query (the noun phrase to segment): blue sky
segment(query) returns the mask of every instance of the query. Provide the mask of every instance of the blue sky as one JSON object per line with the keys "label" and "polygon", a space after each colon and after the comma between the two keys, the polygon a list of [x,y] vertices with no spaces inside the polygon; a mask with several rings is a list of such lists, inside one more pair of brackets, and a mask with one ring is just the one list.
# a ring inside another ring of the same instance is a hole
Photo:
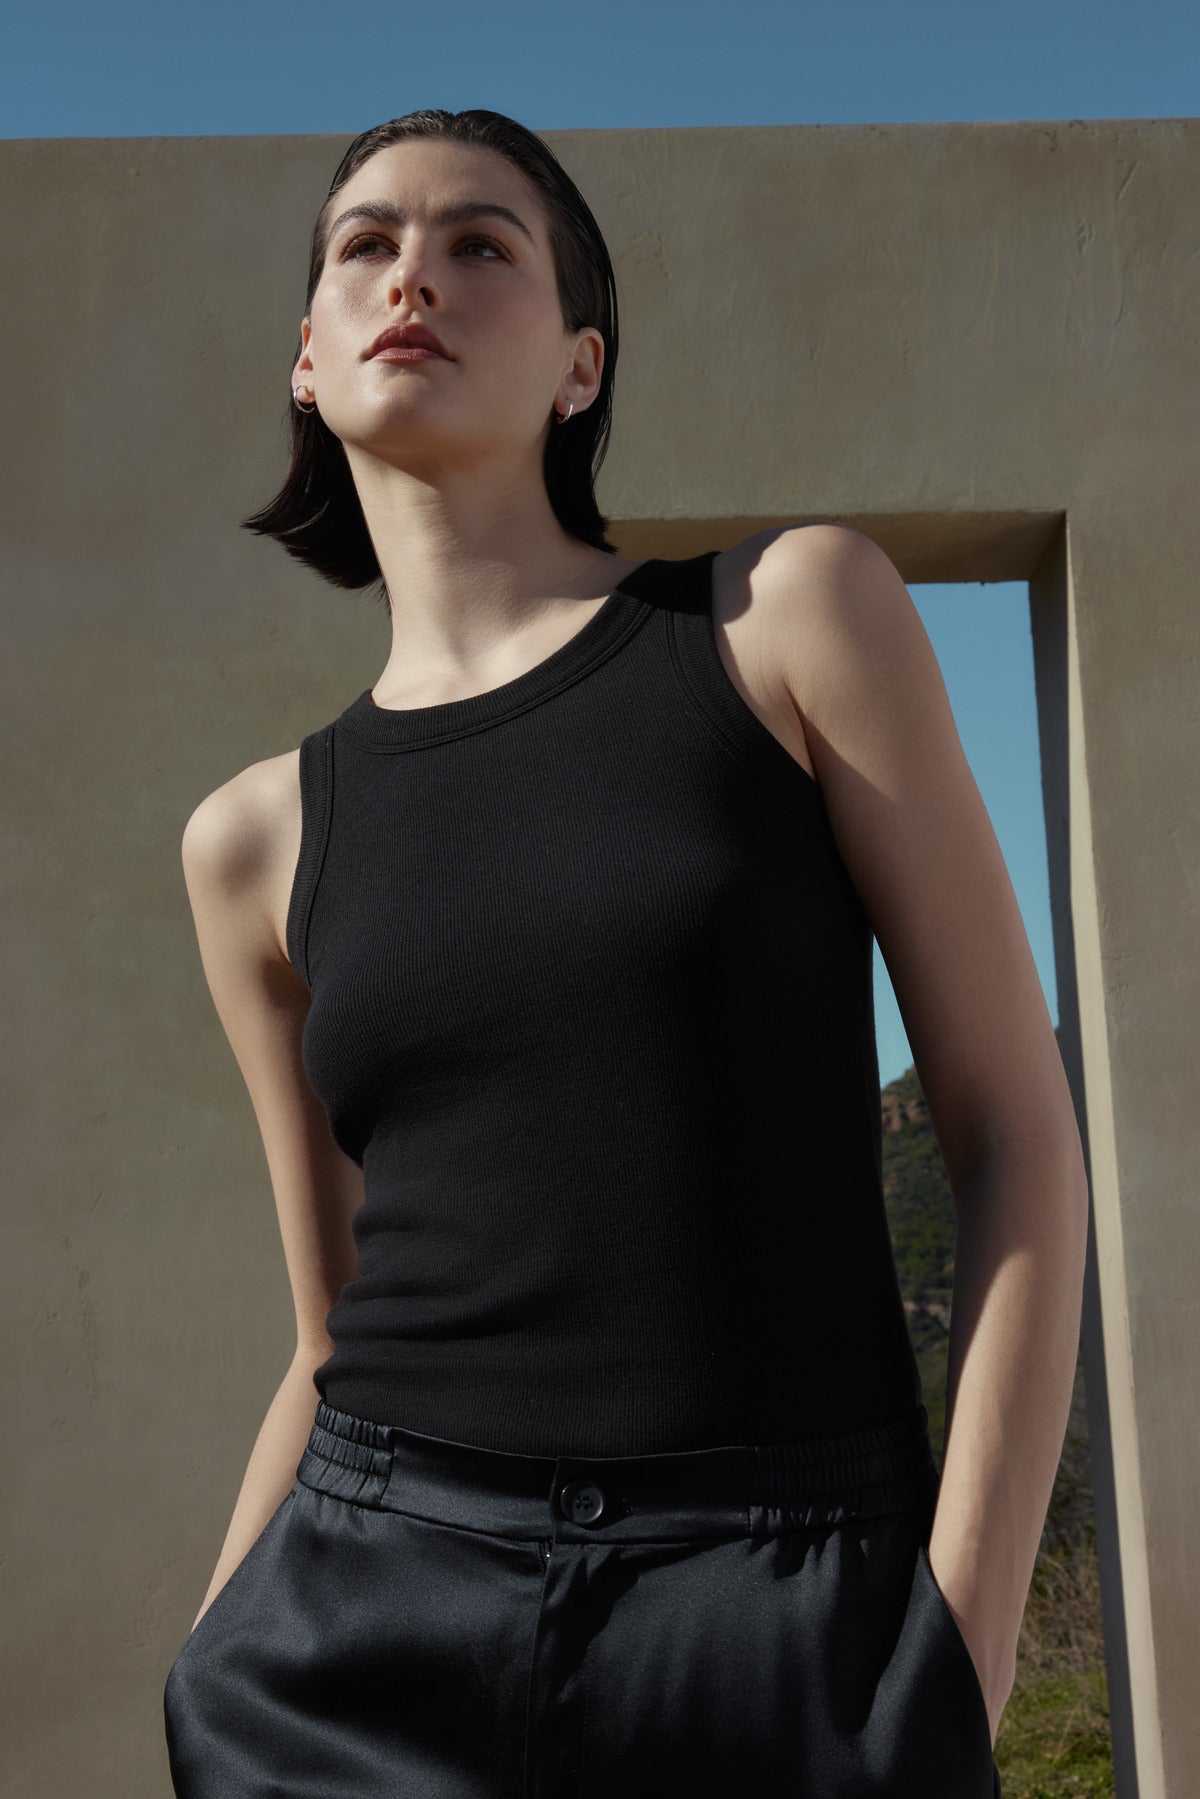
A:
{"label": "blue sky", "polygon": [[[1137,10],[1105,0],[979,7],[919,0],[812,6],[744,0],[737,7],[693,3],[501,6],[476,0],[453,7],[263,3],[141,4],[22,6],[7,13],[0,81],[0,135],[9,138],[353,133],[419,106],[492,107],[538,131],[643,127],[1195,117],[1200,99],[1200,8],[1191,0],[1149,0]],[[961,739],[1005,855],[1053,1019],[1058,1022],[1026,589],[1020,584],[910,588],[941,665]],[[876,949],[877,1034],[883,1083],[903,1072],[912,1058],[883,963]]]}
{"label": "blue sky", "polygon": [[213,0],[187,7],[168,3],[29,5],[7,8],[0,88],[0,131],[5,137],[348,133],[419,106],[487,106],[512,114],[534,130],[765,124],[1195,116],[1200,88],[1200,11],[1192,0],[1149,0],[1133,11],[1124,0],[1019,0],[1004,6],[968,6],[960,0],[822,4],[664,0],[657,5],[616,0],[590,6],[540,4],[350,5]]}

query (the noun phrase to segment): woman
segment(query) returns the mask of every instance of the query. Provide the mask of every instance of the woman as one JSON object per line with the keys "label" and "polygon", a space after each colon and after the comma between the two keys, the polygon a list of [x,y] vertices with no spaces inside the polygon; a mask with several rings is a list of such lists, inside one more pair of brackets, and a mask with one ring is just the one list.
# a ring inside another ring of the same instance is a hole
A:
{"label": "woman", "polygon": [[[677,561],[617,557],[592,493],[609,426],[618,337],[612,265],[589,208],[541,140],[501,114],[425,111],[368,130],[347,151],[317,222],[293,386],[293,467],[276,501],[247,522],[340,587],[383,581],[393,648],[379,680],[292,752],[247,769],[199,805],[184,835],[185,869],[207,976],[262,1129],[296,1309],[298,1350],[260,1432],[209,1593],[165,1685],[174,1790],[183,1795],[631,1796],[679,1787],[822,1799],[988,1799],[1000,1790],[993,1744],[1070,1401],[1087,1219],[1079,1139],[1051,1025],[1004,865],[959,747],[935,660],[894,566],[868,538],[833,524],[783,529]],[[960,1207],[959,1270],[949,1398],[959,1417],[939,1478],[883,1214],[871,933],[887,956]]]}

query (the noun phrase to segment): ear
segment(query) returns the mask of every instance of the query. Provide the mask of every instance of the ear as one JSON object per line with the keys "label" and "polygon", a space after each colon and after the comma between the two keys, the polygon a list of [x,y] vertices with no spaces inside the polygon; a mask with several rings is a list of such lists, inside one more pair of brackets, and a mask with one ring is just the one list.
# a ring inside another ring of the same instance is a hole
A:
{"label": "ear", "polygon": [[574,392],[576,414],[587,408],[594,400],[600,387],[604,361],[604,341],[600,332],[593,327],[584,327],[577,333],[572,349],[572,360],[568,370],[571,388]]}
{"label": "ear", "polygon": [[294,365],[291,383],[293,388],[299,384],[302,378],[311,376],[313,372],[313,365],[309,351],[311,335],[311,322],[306,316],[301,322],[301,352]]}

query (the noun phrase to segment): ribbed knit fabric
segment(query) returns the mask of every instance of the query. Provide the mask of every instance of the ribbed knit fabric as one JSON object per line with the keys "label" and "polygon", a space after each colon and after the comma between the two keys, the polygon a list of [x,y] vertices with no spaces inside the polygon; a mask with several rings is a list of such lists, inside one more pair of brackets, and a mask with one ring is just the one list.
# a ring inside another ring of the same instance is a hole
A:
{"label": "ribbed knit fabric", "polygon": [[722,664],[712,626],[712,552],[640,564],[568,642],[527,673],[476,697],[408,710],[379,709],[367,690],[301,745],[302,841],[287,923],[288,954],[312,994],[301,1054],[337,1144],[364,1169],[365,1202],[353,1221],[360,1267],[327,1316],[333,1351],[314,1374],[318,1394],[338,1410],[464,1443],[535,1454],[613,1455],[793,1440],[882,1424],[921,1403],[921,1384],[903,1310],[882,1196],[880,1094],[873,1018],[872,931],[833,838],[821,789],[744,702]]}

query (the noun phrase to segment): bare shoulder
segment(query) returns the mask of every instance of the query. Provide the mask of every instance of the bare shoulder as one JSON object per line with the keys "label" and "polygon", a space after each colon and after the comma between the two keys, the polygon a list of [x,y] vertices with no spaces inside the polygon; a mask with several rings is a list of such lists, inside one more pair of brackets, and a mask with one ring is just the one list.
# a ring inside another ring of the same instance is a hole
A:
{"label": "bare shoulder", "polygon": [[[905,610],[920,624],[898,571],[883,549],[863,533],[831,520],[769,529],[745,539],[717,559],[726,566],[725,583],[743,589],[743,603],[758,613],[757,635],[766,664],[803,715],[820,711],[822,673],[827,677],[829,660],[879,641],[879,627],[887,622],[883,615],[892,612],[894,632],[897,612]],[[864,638],[862,627],[874,625]]]}
{"label": "bare shoulder", "polygon": [[286,963],[286,919],[293,875],[299,853],[302,817],[299,778],[299,748],[251,764],[203,798],[187,820],[181,846],[185,875],[193,905],[236,905],[249,920],[256,920],[266,929],[266,948]]}
{"label": "bare shoulder", "polygon": [[[800,721],[836,837],[864,892],[882,910],[892,886],[879,859],[889,822],[905,812],[941,804],[948,813],[960,811],[971,784],[938,663],[920,617],[896,566],[877,543],[851,527],[825,521],[761,532],[737,546],[732,553],[755,597],[757,651],[767,675]],[[976,807],[971,824],[977,836],[984,826]]]}
{"label": "bare shoulder", "polygon": [[799,720],[817,780],[836,805],[839,787],[845,793],[846,753],[853,741],[863,751],[862,733],[877,732],[876,750],[886,756],[885,734],[901,726],[936,732],[942,753],[952,748],[945,734],[950,712],[939,669],[924,626],[897,568],[882,547],[859,531],[829,520],[759,532],[723,554],[731,558],[729,580],[751,593],[758,618],[754,639],[765,682],[771,683]]}

